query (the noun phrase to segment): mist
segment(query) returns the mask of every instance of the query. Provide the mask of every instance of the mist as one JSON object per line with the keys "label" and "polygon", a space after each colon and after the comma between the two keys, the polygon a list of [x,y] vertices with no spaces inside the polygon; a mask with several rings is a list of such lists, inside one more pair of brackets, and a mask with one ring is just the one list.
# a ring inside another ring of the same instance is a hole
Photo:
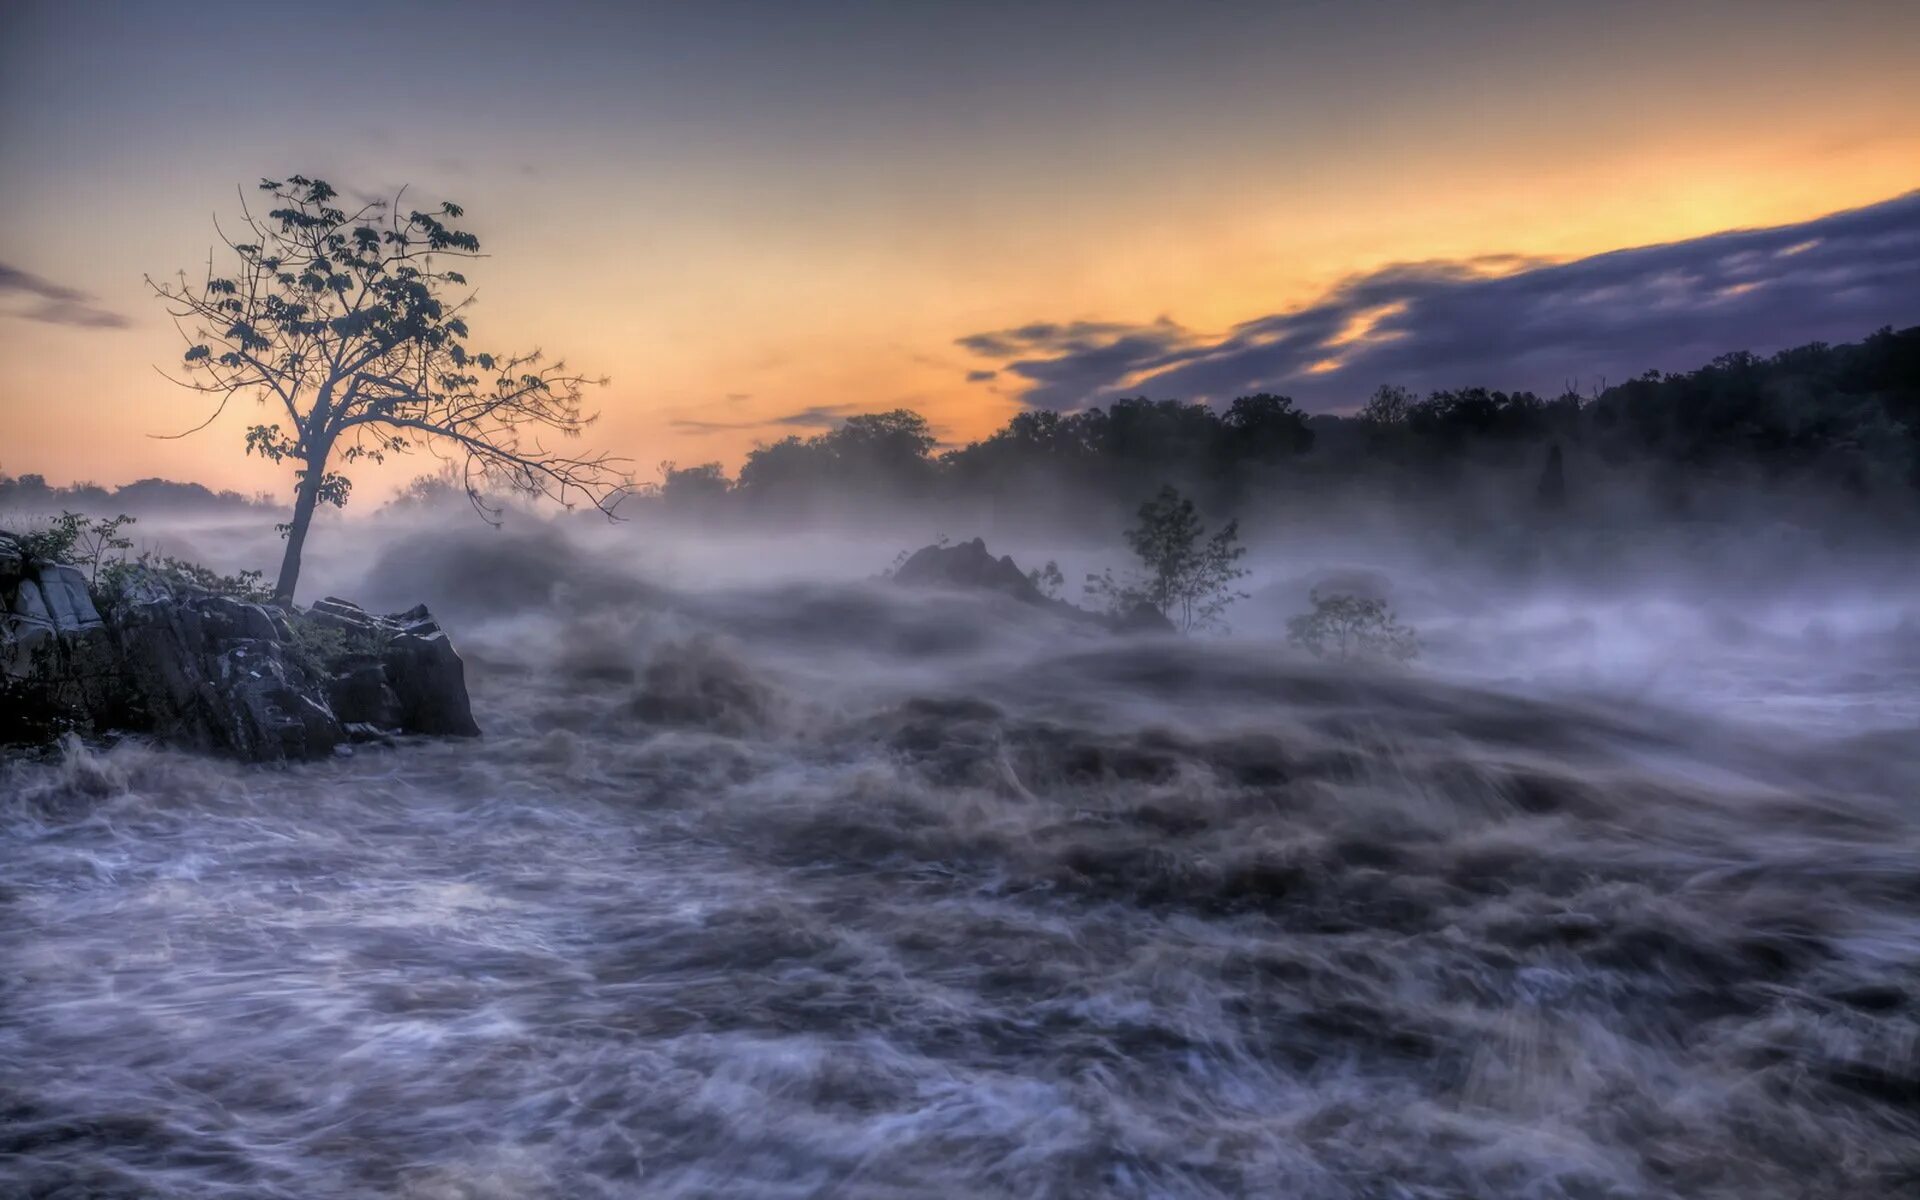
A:
{"label": "mist", "polygon": [[[1914,818],[1920,625],[1909,558],[1747,526],[1646,525],[1599,563],[1588,531],[1528,523],[1461,545],[1392,506],[1244,525],[1251,552],[1230,629],[1190,638],[1114,636],[997,594],[908,588],[882,576],[901,550],[974,533],[951,507],[896,505],[857,524],[793,519],[774,527],[638,504],[622,522],[520,509],[491,529],[450,495],[317,523],[300,599],[347,594],[377,609],[424,602],[456,633],[483,740],[414,742],[268,771],[127,740],[4,765],[6,1036],[0,1047],[14,1177],[31,1194],[360,1196],[893,1195],[1886,1195],[1914,1182],[1920,831]],[[1314,587],[1380,593],[1420,634],[1424,655],[1405,668],[1312,660],[1284,638]],[[1065,521],[998,519],[988,545],[1025,568],[1054,559],[1069,580],[1124,560],[1123,511],[1099,537],[1100,508]],[[245,513],[141,518],[142,546],[232,570],[268,563],[279,545],[269,524]]]}

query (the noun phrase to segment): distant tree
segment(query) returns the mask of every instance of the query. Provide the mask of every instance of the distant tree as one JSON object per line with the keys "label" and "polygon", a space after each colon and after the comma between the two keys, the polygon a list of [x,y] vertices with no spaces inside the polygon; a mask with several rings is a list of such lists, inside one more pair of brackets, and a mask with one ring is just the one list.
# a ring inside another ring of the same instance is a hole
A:
{"label": "distant tree", "polygon": [[930,455],[938,441],[924,417],[907,409],[850,416],[835,428],[804,440],[794,435],[755,448],[747,456],[738,476],[738,487],[749,501],[786,503],[823,497],[853,498],[864,492],[878,492],[897,497],[927,491],[938,475],[941,465]]}
{"label": "distant tree", "polygon": [[1359,420],[1368,425],[1378,427],[1392,427],[1406,424],[1410,412],[1416,401],[1414,394],[1403,386],[1381,385],[1356,415]]}
{"label": "distant tree", "polygon": [[1235,399],[1220,420],[1224,455],[1233,463],[1250,462],[1269,463],[1308,452],[1314,444],[1315,433],[1307,424],[1306,415],[1296,408],[1292,399],[1284,396],[1263,393]]}
{"label": "distant tree", "polygon": [[609,514],[625,488],[618,460],[603,454],[572,454],[548,447],[541,434],[576,437],[595,419],[581,407],[582,391],[595,382],[534,351],[505,354],[468,347],[466,278],[446,262],[479,257],[479,239],[449,223],[465,215],[456,204],[402,211],[401,196],[342,208],[336,190],[323,180],[292,176],[260,183],[273,205],[262,219],[243,206],[238,240],[215,227],[233,258],[231,269],[216,275],[211,257],[204,283],[148,281],[187,339],[182,386],[219,398],[214,413],[191,433],[212,423],[234,397],[249,397],[284,414],[284,421],[252,425],[246,436],[247,452],[296,464],[295,501],[274,598],[290,604],[298,579],[304,543],[317,505],[346,503],[351,481],[334,467],[381,459],[424,443],[445,444],[462,460],[465,494],[481,517],[497,522],[499,512],[484,500],[488,488],[591,504]]}
{"label": "distant tree", "polygon": [[1409,661],[1419,654],[1418,634],[1398,621],[1384,600],[1347,594],[1323,594],[1316,590],[1310,596],[1314,611],[1288,620],[1288,641],[1317,657],[1342,661],[1372,660]]}
{"label": "distant tree", "polygon": [[662,481],[659,487],[660,498],[671,509],[699,509],[726,497],[732,486],[719,462],[710,462],[682,469],[674,461],[664,461],[659,465]]}
{"label": "distant tree", "polygon": [[1246,550],[1238,544],[1238,521],[1233,519],[1208,538],[1194,504],[1171,486],[1165,486],[1138,510],[1139,524],[1126,532],[1126,540],[1142,564],[1143,572],[1126,580],[1116,579],[1111,571],[1087,577],[1086,592],[1116,614],[1125,613],[1143,602],[1150,605],[1184,631],[1223,626],[1222,615],[1233,602],[1246,596],[1232,585],[1249,573],[1238,565]]}

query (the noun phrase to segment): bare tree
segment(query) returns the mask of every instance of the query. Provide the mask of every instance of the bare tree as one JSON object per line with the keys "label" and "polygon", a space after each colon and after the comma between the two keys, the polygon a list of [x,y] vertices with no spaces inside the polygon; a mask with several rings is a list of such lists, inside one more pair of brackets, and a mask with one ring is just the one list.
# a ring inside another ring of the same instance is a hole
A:
{"label": "bare tree", "polygon": [[532,352],[504,354],[469,349],[467,280],[447,262],[481,257],[478,238],[447,223],[463,218],[462,208],[448,202],[426,211],[401,209],[404,193],[347,210],[327,182],[296,175],[259,184],[274,205],[261,219],[242,201],[242,236],[231,238],[216,220],[216,230],[237,264],[220,275],[210,253],[205,283],[148,281],[186,339],[184,387],[220,398],[213,414],[182,437],[209,426],[236,396],[246,396],[286,417],[247,430],[246,452],[296,464],[296,499],[274,597],[282,605],[292,601],[311,518],[319,504],[345,505],[351,481],[336,468],[424,446],[458,460],[467,496],[481,517],[497,524],[501,511],[484,499],[489,491],[510,490],[555,500],[571,508],[583,500],[609,515],[626,489],[622,460],[600,453],[569,453],[548,447],[542,435],[576,438],[596,417],[580,407],[584,388],[600,383]]}

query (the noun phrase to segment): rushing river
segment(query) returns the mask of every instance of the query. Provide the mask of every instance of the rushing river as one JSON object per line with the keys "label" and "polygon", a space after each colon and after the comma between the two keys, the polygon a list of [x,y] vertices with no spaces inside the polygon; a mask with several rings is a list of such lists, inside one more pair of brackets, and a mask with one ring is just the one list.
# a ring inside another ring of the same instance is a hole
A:
{"label": "rushing river", "polygon": [[1091,638],[987,604],[861,585],[517,598],[502,574],[491,610],[454,615],[485,739],[403,745],[289,770],[249,769],[131,744],[0,766],[0,1195],[44,1197],[840,1197],[1082,1196],[1874,1198],[1920,1192],[1920,761],[1915,733],[1749,724],[1650,705],[1519,698],[1426,676],[1317,670],[1261,640],[1166,645]]}

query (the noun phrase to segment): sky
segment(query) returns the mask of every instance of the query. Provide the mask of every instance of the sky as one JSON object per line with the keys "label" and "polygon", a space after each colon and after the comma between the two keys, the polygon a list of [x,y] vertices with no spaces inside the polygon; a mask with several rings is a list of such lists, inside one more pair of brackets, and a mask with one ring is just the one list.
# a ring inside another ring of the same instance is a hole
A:
{"label": "sky", "polygon": [[209,410],[158,376],[181,346],[143,277],[205,268],[214,226],[262,176],[319,175],[349,194],[456,200],[491,257],[473,266],[477,342],[543,349],[612,382],[590,398],[604,415],[588,436],[650,477],[660,461],[737,463],[756,442],[822,431],[847,413],[913,407],[950,443],[983,435],[1025,405],[1070,409],[1124,393],[1213,401],[1256,390],[1287,392],[1317,411],[1351,409],[1378,385],[1588,388],[1653,369],[1684,369],[1724,350],[1854,339],[1879,326],[1920,324],[1920,5],[1900,2],[1488,2],[894,3],[504,4],[11,3],[0,5],[0,471],[114,483],[153,475],[282,493],[285,471],[241,454],[245,410],[176,441]]}

